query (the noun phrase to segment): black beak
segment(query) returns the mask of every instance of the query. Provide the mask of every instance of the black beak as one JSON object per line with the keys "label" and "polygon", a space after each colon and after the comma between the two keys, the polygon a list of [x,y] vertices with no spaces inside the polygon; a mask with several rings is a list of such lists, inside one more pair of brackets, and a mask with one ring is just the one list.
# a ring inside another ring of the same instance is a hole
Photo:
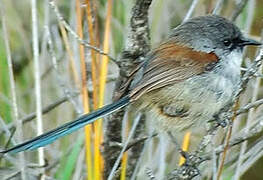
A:
{"label": "black beak", "polygon": [[249,45],[253,45],[257,46],[262,45],[261,43],[255,40],[243,37],[241,40],[240,45],[244,46]]}

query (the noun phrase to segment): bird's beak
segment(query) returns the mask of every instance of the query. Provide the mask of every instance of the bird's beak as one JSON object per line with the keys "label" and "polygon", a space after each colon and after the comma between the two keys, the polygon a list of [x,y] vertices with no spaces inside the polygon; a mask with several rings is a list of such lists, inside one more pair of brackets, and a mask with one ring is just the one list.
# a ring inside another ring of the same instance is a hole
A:
{"label": "bird's beak", "polygon": [[241,40],[240,44],[244,46],[249,45],[253,45],[257,46],[262,45],[261,43],[255,40],[249,38],[243,37]]}

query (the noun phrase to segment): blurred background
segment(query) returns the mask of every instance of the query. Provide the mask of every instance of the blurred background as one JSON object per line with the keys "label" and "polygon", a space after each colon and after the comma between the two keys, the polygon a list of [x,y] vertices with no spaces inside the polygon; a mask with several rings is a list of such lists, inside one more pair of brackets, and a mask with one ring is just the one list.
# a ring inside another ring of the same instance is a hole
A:
{"label": "blurred background", "polygon": [[[39,131],[39,123],[36,119],[36,103],[40,102],[36,95],[36,67],[34,63],[34,56],[33,44],[39,48],[39,70],[41,104],[44,111],[42,117],[43,131],[49,130],[74,119],[87,110],[83,105],[83,87],[81,83],[83,67],[86,73],[88,96],[89,111],[99,107],[99,95],[94,95],[94,91],[99,91],[97,85],[102,67],[103,56],[80,44],[76,37],[64,27],[47,1],[37,1],[35,10],[30,0],[17,1],[11,0],[0,0],[1,11],[0,24],[0,149],[13,146],[18,143],[35,136]],[[130,12],[135,1],[129,0],[118,0],[113,1],[101,0],[96,1],[82,0],[67,1],[57,0],[55,4],[61,15],[74,31],[86,41],[108,53],[117,60],[125,45],[129,29]],[[38,166],[39,156],[38,151],[26,152],[23,157],[19,155],[12,155],[0,156],[0,179],[23,179],[21,167],[21,158],[24,165],[27,179],[39,179],[39,173],[44,171],[45,179],[96,179],[96,171],[92,176],[88,176],[88,168],[84,146],[86,137],[83,129],[45,147],[45,152],[41,160],[45,162],[45,167]],[[246,3],[235,22],[247,36],[260,40],[263,24],[263,0],[251,0],[247,1],[237,0],[168,0],[162,1],[154,0],[150,8],[149,17],[151,45],[155,46],[168,35],[171,30],[182,22],[193,2],[196,2],[192,17],[212,13],[215,7],[221,2],[218,13],[226,18],[230,18],[237,7],[242,2]],[[163,179],[167,173],[174,169],[178,162],[178,154],[176,157],[169,138],[163,136],[158,136],[150,140],[144,150],[137,174],[138,179],[146,179],[145,168],[150,167],[157,179]],[[263,141],[260,135],[248,141],[247,146],[243,153],[245,157],[239,172],[241,179],[262,179],[263,175],[262,169],[263,165]],[[263,99],[261,76],[251,80],[246,91],[240,100],[240,107],[254,100]],[[108,65],[104,103],[107,104],[111,102],[114,86],[119,73],[118,67],[113,61],[109,60]],[[241,148],[239,145],[229,151],[222,177],[222,179],[234,179]],[[234,123],[233,136],[245,127],[248,120],[252,122],[262,120],[263,106],[259,106],[248,114],[244,114],[238,117]],[[245,50],[243,67],[247,67],[255,59],[256,51],[255,46]],[[90,130],[91,142],[91,160],[92,168],[96,169],[94,163],[97,160],[93,157],[95,142],[94,132],[96,128],[92,126]],[[12,79],[8,65],[9,54],[13,65],[13,79],[15,83],[15,89],[11,87]],[[32,23],[32,8],[37,12],[37,24]],[[202,179],[211,179],[211,171],[202,173]],[[14,108],[13,89],[15,90],[17,117]],[[32,32],[32,27],[37,28],[38,34],[34,36]],[[146,134],[151,134],[152,128],[148,126]],[[10,53],[7,50],[6,41],[9,41]],[[91,14],[88,13],[90,3]],[[14,130],[20,124],[21,128]],[[86,66],[82,65],[84,59]],[[110,27],[106,24],[110,21]],[[113,8],[111,13],[109,7]],[[99,169],[103,169],[102,164]]]}

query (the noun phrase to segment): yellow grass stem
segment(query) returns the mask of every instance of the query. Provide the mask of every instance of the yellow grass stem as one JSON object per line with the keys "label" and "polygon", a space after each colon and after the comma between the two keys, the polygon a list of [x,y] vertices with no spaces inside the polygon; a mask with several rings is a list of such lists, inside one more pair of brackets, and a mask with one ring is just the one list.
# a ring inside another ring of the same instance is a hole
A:
{"label": "yellow grass stem", "polygon": [[[93,97],[94,109],[97,109],[98,107],[98,85],[99,81],[98,74],[98,69],[96,52],[93,50],[91,50],[91,56],[92,60],[91,67],[91,71],[93,87]],[[89,35],[89,39],[90,43],[92,46],[96,46],[96,41],[95,37],[93,20],[92,11],[93,10],[91,0],[86,0],[86,15],[88,27]]]}
{"label": "yellow grass stem", "polygon": [[[101,140],[97,139],[101,137],[100,133],[103,131],[99,130],[98,129],[98,123],[95,123],[95,128],[94,157],[94,175],[95,179],[101,179],[101,178],[100,174],[104,171],[102,169],[103,160],[99,150],[100,150],[100,146]],[[93,97],[94,109],[97,109],[99,105],[98,102],[99,98],[98,94],[99,86],[98,87],[99,79],[98,72],[97,58],[96,54],[94,50],[91,50],[91,56],[92,60],[91,67],[91,71],[93,87]],[[88,27],[90,44],[93,46],[96,46],[96,43],[94,29],[92,10],[93,10],[92,6],[92,2],[90,0],[86,0],[86,15]]]}
{"label": "yellow grass stem", "polygon": [[68,36],[66,31],[64,27],[61,23],[62,22],[59,22],[59,26],[62,36],[63,41],[65,45],[66,50],[69,58],[70,64],[70,69],[72,73],[73,77],[73,79],[75,83],[77,86],[78,88],[80,85],[79,79],[75,63],[73,54],[69,44]]}
{"label": "yellow grass stem", "polygon": [[[84,113],[88,113],[89,111],[89,107],[88,92],[86,86],[87,79],[86,78],[86,67],[84,50],[84,46],[80,44],[79,47],[80,58],[81,64],[81,82],[82,86],[81,90],[83,103],[84,111]],[[88,176],[87,177],[88,180],[93,180],[92,169],[92,165],[91,146],[91,125],[87,125],[85,128],[85,137],[86,157],[86,164]],[[83,12],[81,8],[81,4],[80,0],[76,0],[76,4],[77,24],[77,32],[79,36],[79,37],[83,39],[83,35],[82,18]]]}
{"label": "yellow grass stem", "polygon": [[[94,144],[95,148],[94,157],[94,165],[95,171],[94,169],[95,176],[94,176],[96,180],[100,180],[101,178],[101,174],[100,167],[102,167],[102,157],[100,153],[99,149],[102,139],[102,121],[100,118],[99,120],[95,122],[95,139]],[[106,80],[107,76],[108,58],[107,56],[102,56],[101,69],[100,68],[99,96],[99,107],[102,107],[104,103],[104,97]],[[106,18],[105,29],[104,34],[103,51],[106,53],[110,52],[109,51],[109,45],[110,27],[111,23],[112,5],[112,0],[108,0]]]}
{"label": "yellow grass stem", "polygon": [[[188,151],[190,143],[190,140],[191,132],[186,132],[184,136],[182,147],[182,150],[186,152]],[[179,162],[180,167],[185,161],[185,158],[181,156]]]}
{"label": "yellow grass stem", "polygon": [[[123,155],[121,165],[121,173],[120,180],[125,180],[126,178],[127,167],[128,157],[128,152],[126,151]],[[126,139],[127,139],[127,138],[129,134],[130,126],[129,128],[129,124],[128,120],[126,124],[125,122],[126,126],[125,128],[124,126],[125,130],[125,135],[123,136],[126,136],[122,138]],[[123,141],[123,145],[125,142],[126,141]]]}
{"label": "yellow grass stem", "polygon": [[121,175],[120,180],[125,180],[126,178],[126,172],[127,166],[128,156],[128,152],[125,152],[123,155],[122,161],[121,164]]}

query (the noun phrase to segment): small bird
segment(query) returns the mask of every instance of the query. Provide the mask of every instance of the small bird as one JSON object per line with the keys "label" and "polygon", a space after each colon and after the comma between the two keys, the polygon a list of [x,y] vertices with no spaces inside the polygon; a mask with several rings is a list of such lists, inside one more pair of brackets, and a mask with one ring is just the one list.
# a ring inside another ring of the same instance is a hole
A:
{"label": "small bird", "polygon": [[189,19],[189,20],[173,29],[168,38],[147,54],[144,61],[135,69],[126,83],[119,89],[119,97],[116,101],[97,110],[91,113],[82,115],[77,119],[25,142],[6,150],[0,153],[15,153],[27,150],[32,150],[46,145],[51,143],[57,139],[79,129],[92,122],[128,105],[137,111],[142,111],[153,120],[156,125],[168,131],[173,131],[178,132],[204,125],[208,121],[225,106],[231,101],[240,81],[240,70],[242,59],[243,48],[248,45],[261,45],[261,43],[243,36],[238,27],[228,20],[222,17],[214,15],[207,15]]}

